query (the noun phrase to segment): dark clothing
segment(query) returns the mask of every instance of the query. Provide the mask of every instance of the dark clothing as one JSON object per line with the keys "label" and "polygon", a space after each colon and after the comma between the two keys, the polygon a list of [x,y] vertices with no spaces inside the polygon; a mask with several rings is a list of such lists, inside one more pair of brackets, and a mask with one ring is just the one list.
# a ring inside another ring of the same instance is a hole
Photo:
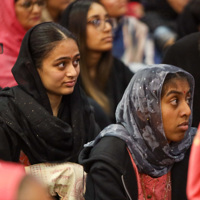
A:
{"label": "dark clothing", "polygon": [[181,38],[192,33],[197,32],[199,31],[200,21],[200,0],[191,0],[185,7],[184,9],[180,14],[178,18],[177,24],[178,30],[178,34],[179,38]]}
{"label": "dark clothing", "polygon": [[200,52],[199,48],[200,38],[200,34],[198,31],[197,33],[193,33],[189,35],[184,37],[176,42],[173,46],[169,47],[169,48],[164,56],[162,63],[169,64],[179,67],[187,71],[193,75],[195,80],[194,98],[193,109],[193,122],[192,126],[197,127],[198,127],[200,120],[200,108],[199,104],[200,100],[200,72],[199,68],[200,62]]}
{"label": "dark clothing", "polygon": [[[86,200],[124,200],[137,199],[138,195],[138,191],[136,175],[129,156],[127,149],[126,143],[122,140],[118,138],[114,137],[105,137],[93,148],[85,148],[81,153],[79,157],[79,162],[83,165],[86,172],[90,172],[87,177],[87,185],[85,197]],[[190,150],[188,150],[183,160],[179,162],[174,164],[171,171],[172,193],[172,200],[179,200],[177,199],[185,200],[187,199],[186,195],[186,191],[187,173],[189,156]]]}
{"label": "dark clothing", "polygon": [[[111,71],[110,73],[110,77],[107,84],[105,93],[109,99],[111,111],[111,116],[103,115],[102,113],[105,111],[99,112],[99,108],[94,104],[91,101],[90,103],[94,106],[95,114],[95,118],[98,124],[102,124],[101,121],[102,118],[106,118],[110,120],[108,124],[104,123],[104,124],[108,125],[116,122],[115,117],[115,111],[117,106],[123,95],[125,90],[134,74],[130,70],[123,62],[116,58],[114,58],[113,62],[113,66]],[[105,126],[100,127],[103,129]],[[107,122],[109,121],[107,120],[106,120]]]}
{"label": "dark clothing", "polygon": [[0,91],[0,159],[18,162],[19,160],[19,154],[21,150],[26,154],[31,164],[46,162],[61,162],[66,161],[77,162],[78,156],[85,143],[93,139],[99,132],[99,128],[95,122],[92,110],[83,91],[81,89],[78,82],[76,84],[73,93],[63,96],[58,113],[58,117],[54,117],[53,114],[48,96],[32,59],[30,45],[31,34],[35,27],[30,29],[24,37],[18,58],[12,70],[12,72],[18,84],[18,86],[11,88],[5,88]]}
{"label": "dark clothing", "polygon": [[154,32],[155,29],[160,26],[166,26],[175,31],[176,31],[176,20],[178,16],[178,15],[169,4],[167,1],[168,0],[141,0],[141,2],[144,7],[145,11],[145,15],[143,19],[141,20],[143,21],[147,24],[150,29],[150,31]]}

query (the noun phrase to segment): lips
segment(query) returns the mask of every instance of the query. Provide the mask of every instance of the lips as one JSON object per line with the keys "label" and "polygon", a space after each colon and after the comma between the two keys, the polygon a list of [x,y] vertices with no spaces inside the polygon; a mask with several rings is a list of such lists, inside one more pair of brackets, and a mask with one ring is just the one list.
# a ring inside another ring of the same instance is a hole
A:
{"label": "lips", "polygon": [[71,80],[73,81],[64,82],[64,85],[68,87],[74,87],[76,83],[76,80]]}
{"label": "lips", "polygon": [[189,127],[189,126],[188,122],[184,122],[178,125],[178,127],[183,131],[187,131]]}
{"label": "lips", "polygon": [[103,41],[112,42],[113,41],[113,37],[112,36],[108,36],[108,37],[103,38]]}

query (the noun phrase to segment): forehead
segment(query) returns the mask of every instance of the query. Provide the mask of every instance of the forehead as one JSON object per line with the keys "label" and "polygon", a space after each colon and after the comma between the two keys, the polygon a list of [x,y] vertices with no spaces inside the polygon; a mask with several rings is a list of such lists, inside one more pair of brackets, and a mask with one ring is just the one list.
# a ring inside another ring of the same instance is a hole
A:
{"label": "forehead", "polygon": [[190,86],[188,80],[185,78],[173,78],[170,80],[164,85],[162,91],[163,89],[164,94],[166,94],[170,91],[173,90],[182,92],[184,93],[188,93],[186,92],[190,91]]}
{"label": "forehead", "polygon": [[79,54],[79,50],[77,45],[75,41],[74,40],[70,38],[67,38],[65,39],[58,42],[57,41],[54,47],[49,53],[47,57],[47,59],[49,58],[51,59],[64,56],[74,56],[75,54]]}
{"label": "forehead", "polygon": [[104,16],[107,15],[107,12],[103,6],[97,3],[92,3],[88,11],[88,13],[87,17],[89,18],[96,15],[100,16]]}

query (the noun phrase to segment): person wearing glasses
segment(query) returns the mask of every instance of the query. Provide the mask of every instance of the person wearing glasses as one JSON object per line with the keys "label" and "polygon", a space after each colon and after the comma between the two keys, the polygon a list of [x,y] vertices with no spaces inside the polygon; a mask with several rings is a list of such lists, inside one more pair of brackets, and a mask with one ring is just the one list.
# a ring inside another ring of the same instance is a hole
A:
{"label": "person wearing glasses", "polygon": [[39,24],[41,22],[41,18],[42,10],[45,5],[44,0],[2,0],[0,8],[0,43],[1,47],[0,62],[0,87],[13,86],[17,84],[14,79],[13,74],[12,76],[11,70],[17,58],[22,40],[27,30],[28,30],[35,25]]}
{"label": "person wearing glasses", "polygon": [[[61,21],[61,24],[75,34],[79,41],[81,58],[81,83],[87,95],[94,101],[90,101],[94,106],[96,121],[100,124],[105,118],[109,119],[108,123],[101,126],[103,128],[112,122],[115,122],[115,117],[114,115],[116,107],[122,96],[126,87],[133,75],[127,66],[118,59],[112,56],[113,37],[112,32],[112,21],[104,7],[100,3],[85,0],[81,1],[78,0],[71,3],[63,13]],[[102,114],[93,102],[97,103],[104,113]]]}

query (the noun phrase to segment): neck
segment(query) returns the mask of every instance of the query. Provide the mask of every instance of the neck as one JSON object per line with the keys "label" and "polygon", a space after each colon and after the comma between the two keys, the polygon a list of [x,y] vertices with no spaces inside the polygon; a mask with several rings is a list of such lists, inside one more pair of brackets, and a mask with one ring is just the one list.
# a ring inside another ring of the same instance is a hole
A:
{"label": "neck", "polygon": [[101,59],[102,53],[100,52],[90,52],[89,54],[88,52],[87,67],[89,67],[90,75],[92,78],[95,78],[96,74],[97,67],[100,59]]}
{"label": "neck", "polygon": [[47,94],[49,98],[49,99],[53,114],[53,116],[56,116],[57,117],[59,109],[59,108],[62,98],[61,94],[60,96],[56,95],[54,95],[49,93]]}
{"label": "neck", "polygon": [[60,14],[58,10],[57,12],[57,10],[47,6],[47,9],[54,22],[57,22]]}

